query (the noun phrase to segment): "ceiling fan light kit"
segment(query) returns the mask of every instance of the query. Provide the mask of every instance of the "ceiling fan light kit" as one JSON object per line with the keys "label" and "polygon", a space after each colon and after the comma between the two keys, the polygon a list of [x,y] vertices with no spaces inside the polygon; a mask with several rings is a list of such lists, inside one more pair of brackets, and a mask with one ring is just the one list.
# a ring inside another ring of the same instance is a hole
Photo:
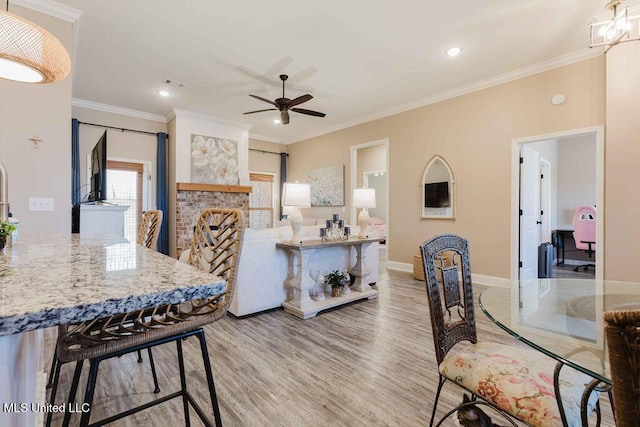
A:
{"label": "ceiling fan light kit", "polygon": [[619,9],[622,0],[611,0],[606,4],[606,8],[611,10],[613,14],[612,18],[602,21],[595,21],[590,24],[590,47],[605,46],[605,53],[612,47],[620,43],[637,40],[640,40],[640,16],[631,16],[627,7]]}
{"label": "ceiling fan light kit", "polygon": [[19,16],[8,12],[8,1],[6,10],[0,10],[0,78],[21,82],[32,83],[52,83],[63,79],[69,74],[71,65],[69,54],[57,38],[41,27]]}
{"label": "ceiling fan light kit", "polygon": [[285,83],[289,76],[283,74],[279,76],[282,82],[282,97],[272,101],[256,95],[250,94],[249,96],[270,104],[275,108],[262,109],[243,113],[244,114],[251,114],[268,111],[280,111],[280,121],[284,126],[290,122],[289,111],[293,111],[302,114],[320,117],[325,117],[325,114],[320,112],[294,107],[298,105],[313,99],[313,95],[306,94],[293,99],[285,98]]}

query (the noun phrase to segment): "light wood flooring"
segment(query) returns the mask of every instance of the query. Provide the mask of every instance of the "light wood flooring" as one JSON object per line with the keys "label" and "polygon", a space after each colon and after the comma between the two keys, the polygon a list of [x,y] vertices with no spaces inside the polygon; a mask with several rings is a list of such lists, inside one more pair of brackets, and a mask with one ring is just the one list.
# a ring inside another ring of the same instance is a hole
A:
{"label": "light wood flooring", "polygon": [[[229,316],[205,329],[224,426],[428,426],[438,379],[424,282],[413,280],[411,273],[387,271],[381,261],[378,298],[355,303],[322,313],[313,319],[301,320],[279,310],[241,319]],[[100,367],[92,417],[94,421],[152,399],[154,395],[148,360],[144,352],[144,363],[138,364],[133,354],[103,362]],[[184,425],[182,403],[179,398],[112,424],[120,426],[152,426]],[[205,408],[209,401],[199,348],[194,337],[185,342],[188,387]],[[180,383],[174,344],[153,349],[162,393],[176,391]],[[515,343],[513,339],[494,326],[476,306],[479,339]],[[461,401],[462,390],[449,383],[444,389],[438,411],[442,414]],[[63,366],[58,404],[66,397],[73,369],[70,364]],[[601,399],[606,426],[613,426],[608,400]],[[55,339],[55,330],[48,330],[46,335],[50,350]],[[195,413],[191,411],[192,426],[201,425]],[[86,365],[78,396],[84,392]],[[61,425],[61,417],[55,417],[54,425]],[[451,419],[443,425],[455,425]],[[476,287],[477,294],[484,288]]]}

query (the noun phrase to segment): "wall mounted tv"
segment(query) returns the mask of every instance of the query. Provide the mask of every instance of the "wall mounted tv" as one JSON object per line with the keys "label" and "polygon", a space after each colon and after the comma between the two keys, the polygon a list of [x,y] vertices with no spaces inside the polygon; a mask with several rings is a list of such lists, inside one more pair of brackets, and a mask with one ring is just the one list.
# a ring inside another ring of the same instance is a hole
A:
{"label": "wall mounted tv", "polygon": [[91,188],[89,196],[89,201],[105,201],[107,198],[107,184],[106,180],[107,176],[107,132],[105,131],[93,149],[91,155]]}
{"label": "wall mounted tv", "polygon": [[450,207],[451,203],[449,189],[449,182],[438,182],[434,183],[425,183],[424,186],[425,195],[424,199],[425,207],[432,208],[437,208]]}

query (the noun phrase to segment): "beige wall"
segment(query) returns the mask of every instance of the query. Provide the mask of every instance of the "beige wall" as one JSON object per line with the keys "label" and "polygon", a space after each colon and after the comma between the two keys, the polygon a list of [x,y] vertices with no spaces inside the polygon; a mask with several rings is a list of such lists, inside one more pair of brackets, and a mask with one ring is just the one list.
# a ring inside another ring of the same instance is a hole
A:
{"label": "beige wall", "polygon": [[[607,59],[606,70],[607,94],[606,108],[607,114],[605,156],[605,248],[605,278],[626,281],[640,281],[640,269],[637,264],[640,257],[640,200],[637,195],[640,181],[640,80],[640,45],[634,42],[620,45],[613,48],[606,54]],[[602,212],[602,208],[598,206],[598,212]]]}
{"label": "beige wall", "polygon": [[357,180],[356,187],[360,189],[363,185],[363,175],[365,172],[376,171],[386,171],[386,145],[375,145],[375,146],[363,148],[357,150]]}
{"label": "beige wall", "polygon": [[[157,137],[153,135],[130,132],[124,132],[113,129],[107,129],[107,159],[124,159],[136,161],[151,161],[151,184],[148,210],[156,208],[156,181]],[[167,132],[167,123],[130,117],[117,114],[77,107],[72,107],[72,116],[82,122],[155,133],[160,132]],[[79,129],[79,139],[82,193],[84,197],[89,191],[86,173],[87,169],[86,158],[93,148],[106,128],[80,124]]]}
{"label": "beige wall", "polygon": [[558,221],[558,228],[573,229],[573,217],[578,206],[588,204],[596,205],[596,142],[593,135],[584,135],[579,137],[563,139],[559,141],[557,150],[558,154],[557,189],[559,195],[557,207]]}
{"label": "beige wall", "polygon": [[[272,153],[287,153],[287,146],[282,144],[275,143],[249,138],[249,172],[265,172],[275,174],[274,190],[275,200],[274,204],[276,208],[274,215],[276,221],[279,220],[280,194],[281,179],[280,172],[280,156]],[[253,151],[255,150],[263,150],[266,152]]]}
{"label": "beige wall", "polygon": [[[0,159],[7,169],[9,181],[8,188],[11,211],[20,222],[20,236],[48,233],[71,233],[71,99],[72,75],[59,82],[45,85],[19,83],[0,80]],[[73,35],[72,24],[31,10],[12,5],[12,12],[25,18],[45,28],[56,36],[71,54]],[[54,199],[54,212],[35,212],[27,210],[29,197],[45,197]],[[37,150],[29,139],[35,135],[42,139]]]}
{"label": "beige wall", "polygon": [[[452,232],[470,239],[474,273],[504,278],[510,277],[510,212],[511,152],[513,139],[599,125],[605,121],[605,64],[602,56],[484,90],[290,145],[290,179],[305,180],[309,168],[346,164],[345,181],[349,179],[349,146],[388,137],[390,142],[389,193],[390,215],[389,260],[409,264],[423,241],[436,234]],[[456,176],[457,216],[455,220],[420,220],[420,182],[426,164],[437,153],[449,162]],[[550,98],[558,92],[567,94],[568,102],[560,106],[551,105]]]}

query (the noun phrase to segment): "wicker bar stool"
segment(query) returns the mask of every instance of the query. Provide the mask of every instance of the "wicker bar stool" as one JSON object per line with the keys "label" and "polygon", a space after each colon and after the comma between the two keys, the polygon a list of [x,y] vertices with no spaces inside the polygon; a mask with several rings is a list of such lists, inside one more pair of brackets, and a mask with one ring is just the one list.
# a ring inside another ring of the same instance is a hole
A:
{"label": "wicker bar stool", "polygon": [[615,422],[617,426],[628,427],[640,427],[640,310],[615,310],[604,312],[604,329],[608,348],[612,379],[613,407]]}
{"label": "wicker bar stool", "polygon": [[[236,271],[241,250],[243,230],[243,213],[238,209],[208,209],[201,213],[196,225],[188,263],[202,270],[226,279],[227,285],[224,295],[213,298],[155,307],[138,311],[76,324],[59,326],[57,348],[59,359],[64,362],[77,362],[67,404],[73,406],[84,361],[89,359],[90,367],[83,403],[88,404],[89,411],[82,414],[80,426],[89,426],[92,404],[99,364],[104,360],[175,341],[177,348],[181,386],[180,390],[139,406],[97,422],[91,425],[104,425],[177,397],[182,397],[186,423],[190,426],[189,405],[193,408],[203,423],[208,426],[212,425],[203,411],[188,392],[183,357],[182,340],[195,335],[199,340],[216,427],[222,425],[206,343],[203,326],[216,321],[224,316],[230,304],[235,285]],[[67,411],[62,425],[68,426],[71,414]],[[52,402],[55,398],[55,388],[52,392]],[[58,382],[59,370],[54,381]]]}
{"label": "wicker bar stool", "polygon": [[142,245],[148,248],[157,249],[157,243],[163,219],[163,212],[160,210],[148,210],[143,214],[141,223],[138,230],[137,243]]}
{"label": "wicker bar stool", "polygon": [[[137,239],[136,243],[144,246],[147,248],[157,249],[157,243],[162,224],[163,212],[159,210],[147,210],[142,217],[140,226],[138,230]],[[54,379],[56,371],[63,364],[57,357],[57,347],[52,359],[48,381],[46,388],[49,389],[54,385]],[[157,393],[160,391],[158,383],[156,371],[151,349],[149,347],[148,351],[154,384],[155,388],[153,392]],[[138,363],[142,362],[141,352],[138,350]],[[47,417],[47,425],[49,425],[52,414],[50,412]],[[55,389],[51,394],[55,396]]]}

